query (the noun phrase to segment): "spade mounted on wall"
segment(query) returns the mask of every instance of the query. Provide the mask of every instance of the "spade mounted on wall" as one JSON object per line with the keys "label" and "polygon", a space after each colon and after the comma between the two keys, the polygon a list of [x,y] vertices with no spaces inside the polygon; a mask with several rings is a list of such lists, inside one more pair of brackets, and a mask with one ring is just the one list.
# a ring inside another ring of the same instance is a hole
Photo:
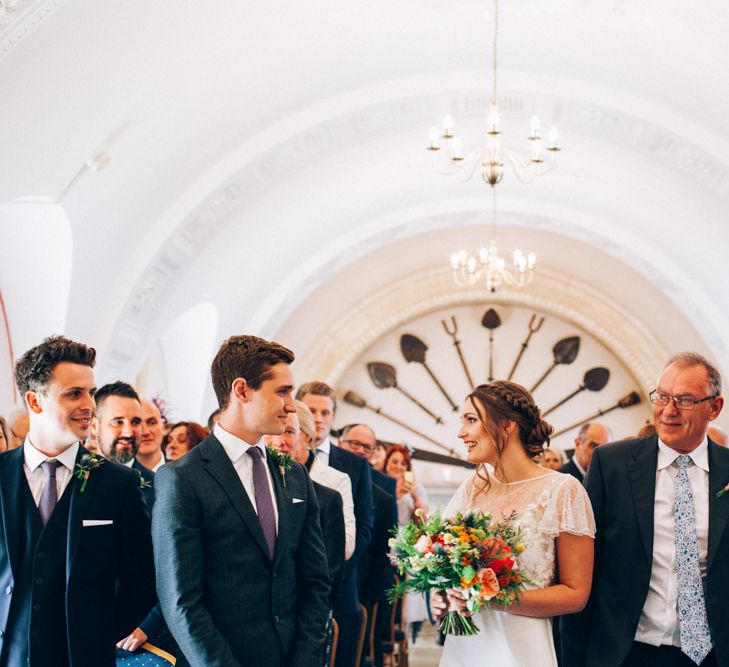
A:
{"label": "spade mounted on wall", "polygon": [[451,406],[453,411],[457,411],[458,407],[453,401],[427,364],[426,359],[427,345],[419,337],[409,334],[403,334],[400,340],[401,350],[405,360],[409,363],[413,362],[421,364],[434,382],[442,394]]}
{"label": "spade mounted on wall", "polygon": [[448,447],[422,432],[394,417],[386,413],[379,407],[374,407],[368,404],[366,400],[356,392],[350,390],[345,393],[343,400],[347,403],[356,407],[369,410],[377,414],[391,422],[403,428],[446,451],[452,456],[459,458],[453,447]]}
{"label": "spade mounted on wall", "polygon": [[521,347],[510,372],[507,379],[512,380],[514,374],[523,355],[529,344],[532,335],[540,330],[544,322],[544,317],[540,317],[539,321],[536,323],[537,315],[532,313],[528,327],[528,333],[524,341],[521,345]]}
{"label": "spade mounted on wall", "polygon": [[489,332],[489,359],[488,382],[493,381],[493,334],[494,330],[501,326],[501,320],[496,310],[489,308],[484,315],[481,322],[482,326],[486,328]]}
{"label": "spade mounted on wall", "polygon": [[464,371],[471,391],[474,389],[474,384],[460,346],[462,342],[457,338],[458,328],[457,322],[455,316],[451,316],[451,322],[450,327],[445,320],[441,320],[441,323],[445,331],[452,339],[455,347],[462,367]]}
{"label": "spade mounted on wall", "polygon": [[609,369],[602,367],[596,367],[589,370],[584,374],[583,381],[577,389],[542,413],[544,417],[573,398],[583,391],[587,390],[595,392],[601,391],[606,385],[609,380],[610,374]]}
{"label": "spade mounted on wall", "polygon": [[436,424],[443,424],[443,420],[429,409],[422,403],[405,390],[398,384],[396,370],[392,365],[382,362],[371,362],[367,364],[367,368],[370,378],[375,386],[381,389],[385,389],[394,388],[427,414],[434,419]]}
{"label": "spade mounted on wall", "polygon": [[553,348],[553,363],[538,380],[531,389],[533,393],[537,388],[548,376],[557,365],[568,365],[574,362],[578,354],[580,347],[580,337],[578,336],[564,338],[557,342]]}
{"label": "spade mounted on wall", "polygon": [[633,391],[618,400],[616,404],[604,410],[598,410],[598,412],[568,426],[553,434],[553,438],[563,434],[585,423],[598,418],[614,410],[628,408],[641,403],[641,396],[635,391]]}

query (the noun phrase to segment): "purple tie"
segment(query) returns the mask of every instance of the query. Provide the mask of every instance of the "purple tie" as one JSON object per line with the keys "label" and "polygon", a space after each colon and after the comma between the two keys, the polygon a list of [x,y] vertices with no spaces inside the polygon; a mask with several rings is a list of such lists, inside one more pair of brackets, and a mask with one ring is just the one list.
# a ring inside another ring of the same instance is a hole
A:
{"label": "purple tie", "polygon": [[58,466],[61,465],[57,460],[46,460],[41,465],[46,476],[45,486],[39,504],[39,510],[43,524],[45,525],[50,517],[57,503],[57,494],[56,471]]}
{"label": "purple tie", "polygon": [[276,531],[274,510],[265,463],[261,450],[256,446],[250,446],[247,451],[248,455],[253,459],[253,479],[255,499],[258,517],[268,546],[271,559],[274,555],[276,543]]}

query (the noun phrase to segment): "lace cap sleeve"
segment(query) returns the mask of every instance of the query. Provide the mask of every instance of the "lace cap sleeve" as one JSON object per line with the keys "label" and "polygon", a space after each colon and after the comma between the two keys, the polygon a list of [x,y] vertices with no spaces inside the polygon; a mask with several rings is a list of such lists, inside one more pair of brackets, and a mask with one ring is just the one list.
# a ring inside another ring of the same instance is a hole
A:
{"label": "lace cap sleeve", "polygon": [[470,498],[470,488],[472,484],[472,479],[467,479],[460,485],[450,500],[443,513],[443,516],[450,518],[455,516],[458,512],[465,513],[470,507],[469,496]]}
{"label": "lace cap sleeve", "polygon": [[545,510],[539,527],[541,531],[545,532],[555,537],[561,532],[566,532],[576,535],[595,536],[595,522],[590,500],[584,487],[571,475],[559,473],[559,477],[556,481],[552,492],[547,499]]}

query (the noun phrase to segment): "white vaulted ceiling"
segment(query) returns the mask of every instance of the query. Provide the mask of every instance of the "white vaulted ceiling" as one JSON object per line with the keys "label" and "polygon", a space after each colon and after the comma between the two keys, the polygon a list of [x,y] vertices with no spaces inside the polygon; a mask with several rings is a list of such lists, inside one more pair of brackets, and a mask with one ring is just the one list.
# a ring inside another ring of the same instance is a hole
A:
{"label": "white vaulted ceiling", "polygon": [[[146,359],[180,322],[196,327],[188,312],[217,313],[216,342],[233,333],[250,332],[278,338],[296,348],[303,373],[337,375],[333,362],[319,358],[324,344],[350,355],[360,341],[374,342],[379,330],[371,306],[418,310],[416,300],[456,302],[441,269],[452,249],[483,244],[490,200],[482,182],[461,183],[436,173],[424,148],[429,127],[450,111],[471,145],[479,139],[490,84],[492,3],[473,0],[347,3],[317,0],[308,3],[156,0],[145,4],[108,0],[22,1],[0,21],[0,279],[16,354],[59,327],[58,300],[64,300],[65,333],[99,347],[101,379],[134,378]],[[559,126],[564,147],[556,170],[527,187],[507,173],[499,189],[500,247],[527,246],[537,252],[544,283],[533,294],[568,307],[585,308],[605,332],[630,319],[629,349],[653,372],[660,355],[690,347],[707,353],[729,372],[729,297],[724,276],[729,240],[729,94],[722,68],[729,59],[729,6],[714,0],[696,5],[671,1],[501,1],[499,84],[506,138],[519,145],[533,113]],[[43,232],[38,219],[64,218],[70,227],[70,245],[50,246],[70,256],[70,277],[59,278],[53,262],[41,261],[54,237]],[[83,168],[84,162],[103,145],[111,160],[102,172]],[[33,304],[23,303],[29,281],[33,281]],[[209,326],[200,334],[209,346]]]}

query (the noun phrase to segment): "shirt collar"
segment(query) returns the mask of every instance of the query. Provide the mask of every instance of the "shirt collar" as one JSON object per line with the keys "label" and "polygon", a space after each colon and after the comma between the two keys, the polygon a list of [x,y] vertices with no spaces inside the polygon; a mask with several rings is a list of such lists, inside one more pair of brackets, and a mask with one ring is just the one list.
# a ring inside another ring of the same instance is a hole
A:
{"label": "shirt collar", "polygon": [[129,468],[133,468],[133,467],[135,460],[133,457],[132,459],[131,459],[125,463],[123,465]]}
{"label": "shirt collar", "polygon": [[[709,472],[708,453],[708,438],[705,436],[702,442],[696,449],[689,453],[689,455],[695,465],[706,472]],[[660,470],[667,467],[672,464],[679,455],[679,453],[669,447],[658,438],[658,460],[657,469]]]}
{"label": "shirt collar", "polygon": [[33,445],[27,436],[24,445],[24,461],[31,473],[45,461],[50,459],[59,461],[64,467],[73,472],[79,447],[79,443],[77,442],[55,457],[49,457],[40,451]]}
{"label": "shirt collar", "polygon": [[577,459],[573,454],[572,460],[574,464],[578,470],[582,475],[584,477],[586,476],[586,472],[582,467]]}
{"label": "shirt collar", "polygon": [[324,442],[317,446],[317,450],[322,452],[328,455],[330,455],[332,444],[331,440],[328,437]]}
{"label": "shirt collar", "polygon": [[249,447],[254,446],[258,447],[262,452],[264,461],[266,458],[266,448],[262,439],[257,443],[252,444],[228,432],[218,423],[215,424],[213,432],[215,436],[220,442],[230,460],[234,463],[247,451]]}

